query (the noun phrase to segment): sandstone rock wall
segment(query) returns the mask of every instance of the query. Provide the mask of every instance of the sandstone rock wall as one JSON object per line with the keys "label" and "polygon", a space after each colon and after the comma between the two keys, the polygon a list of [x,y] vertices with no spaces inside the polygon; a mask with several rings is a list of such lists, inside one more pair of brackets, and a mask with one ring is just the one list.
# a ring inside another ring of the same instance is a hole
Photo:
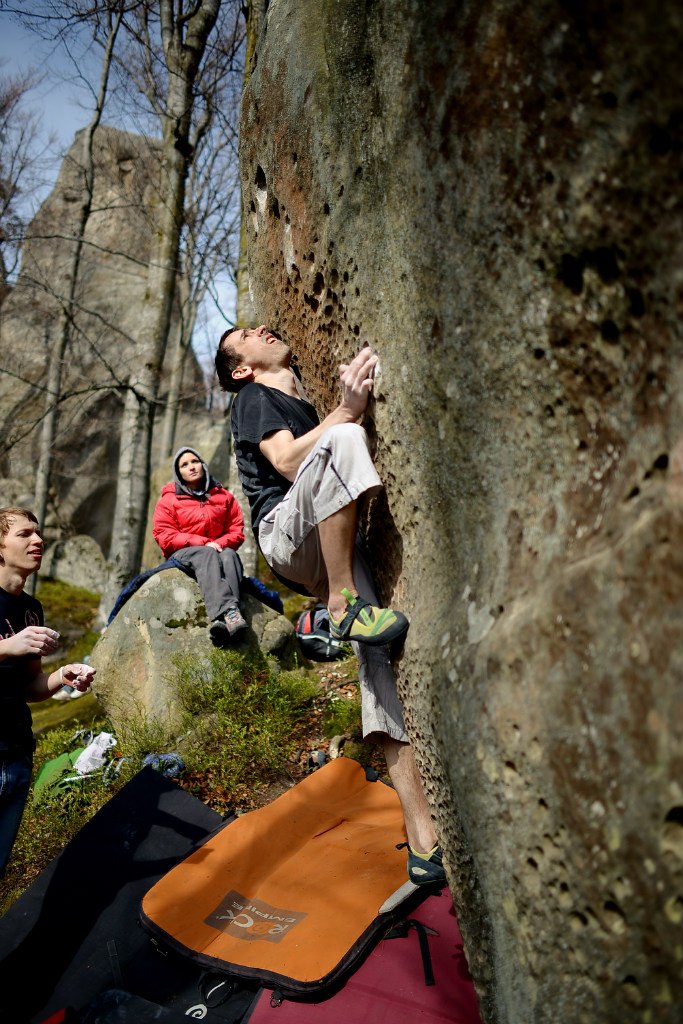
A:
{"label": "sandstone rock wall", "polygon": [[324,409],[335,403],[334,369],[366,340],[379,350],[382,368],[367,423],[387,492],[369,511],[383,593],[411,616],[411,628],[399,670],[400,688],[441,835],[484,1020],[509,1023],[679,1022],[683,1013],[683,686],[683,427],[681,415],[682,185],[683,104],[677,70],[683,34],[683,9],[672,0],[589,4],[391,0],[271,0],[241,111],[241,162],[252,296],[258,319],[282,330],[301,357],[309,395]]}
{"label": "sandstone rock wall", "polygon": [[[147,285],[148,263],[160,198],[157,187],[159,156],[155,141],[104,126],[97,129],[94,142],[95,177],[92,210],[87,226],[78,282],[74,327],[62,375],[62,394],[71,396],[60,404],[57,442],[54,450],[48,527],[91,535],[107,552],[115,499],[119,433],[123,396],[119,388],[135,370],[138,357],[136,338],[139,313]],[[9,481],[21,481],[33,494],[39,435],[50,350],[55,347],[60,329],[59,310],[68,293],[72,252],[80,216],[83,182],[80,132],[64,160],[55,186],[29,227],[17,283],[0,308],[0,425],[6,442],[0,460],[0,476]],[[178,431],[209,420],[204,412],[205,390],[200,369],[191,355],[186,363],[185,392],[188,396]],[[8,483],[3,489],[10,492],[16,485]]]}

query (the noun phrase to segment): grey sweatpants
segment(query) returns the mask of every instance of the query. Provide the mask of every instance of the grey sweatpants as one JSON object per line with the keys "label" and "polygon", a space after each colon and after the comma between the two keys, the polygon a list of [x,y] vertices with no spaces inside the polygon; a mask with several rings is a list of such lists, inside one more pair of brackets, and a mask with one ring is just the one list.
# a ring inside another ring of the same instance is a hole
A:
{"label": "grey sweatpants", "polygon": [[[300,467],[292,486],[280,503],[268,512],[261,521],[258,532],[259,545],[268,564],[284,578],[302,584],[312,594],[326,603],[328,596],[327,575],[321,550],[317,524],[365,494],[372,494],[381,489],[382,484],[371,459],[365,430],[355,423],[333,426],[324,433]],[[353,643],[358,658],[361,689],[363,732],[365,736],[379,732],[405,743],[408,739],[387,647]],[[371,574],[360,545],[356,544],[353,565],[354,582],[360,596],[377,607],[378,602]]]}
{"label": "grey sweatpants", "polygon": [[238,553],[229,547],[219,552],[214,548],[203,546],[190,546],[173,552],[173,557],[192,570],[203,594],[208,616],[212,620],[222,617],[229,608],[239,607],[240,583],[243,577],[243,569]]}

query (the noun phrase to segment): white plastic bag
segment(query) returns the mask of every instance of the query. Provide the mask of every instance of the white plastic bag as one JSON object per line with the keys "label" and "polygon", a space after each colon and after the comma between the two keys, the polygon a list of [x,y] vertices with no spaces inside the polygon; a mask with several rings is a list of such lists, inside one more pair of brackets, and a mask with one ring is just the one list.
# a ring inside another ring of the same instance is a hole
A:
{"label": "white plastic bag", "polygon": [[100,732],[79,756],[74,763],[74,770],[81,775],[86,775],[104,766],[107,761],[107,753],[116,743],[116,739],[112,734],[105,732]]}

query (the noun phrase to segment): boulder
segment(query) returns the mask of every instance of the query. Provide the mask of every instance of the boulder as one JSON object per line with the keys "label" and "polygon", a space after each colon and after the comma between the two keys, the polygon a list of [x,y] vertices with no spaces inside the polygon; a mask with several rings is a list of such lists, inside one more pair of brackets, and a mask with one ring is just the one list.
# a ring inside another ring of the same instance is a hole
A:
{"label": "boulder", "polygon": [[101,593],[106,575],[106,561],[100,547],[92,537],[85,535],[79,535],[54,543],[46,550],[41,566],[40,577],[60,580],[74,586],[82,587],[97,594]]}
{"label": "boulder", "polygon": [[[194,580],[180,570],[168,569],[151,576],[126,602],[98,641],[91,655],[91,663],[98,671],[92,688],[103,705],[115,731],[121,722],[141,714],[173,731],[180,723],[173,681],[175,676],[174,656],[185,654],[208,661],[213,645],[208,632],[209,623],[200,588]],[[258,645],[264,653],[274,656],[282,667],[291,667],[296,663],[298,648],[294,628],[288,620],[249,595],[241,598],[242,612],[249,625],[249,632],[239,645]]]}

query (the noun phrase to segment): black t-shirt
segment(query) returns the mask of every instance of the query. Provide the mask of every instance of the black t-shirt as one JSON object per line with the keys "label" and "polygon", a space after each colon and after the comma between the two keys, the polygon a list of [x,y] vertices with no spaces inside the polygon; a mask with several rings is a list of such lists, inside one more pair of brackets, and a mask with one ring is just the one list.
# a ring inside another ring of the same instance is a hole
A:
{"label": "black t-shirt", "polygon": [[309,402],[294,398],[276,389],[253,382],[244,387],[237,395],[233,403],[231,421],[238,470],[243,489],[251,510],[252,527],[255,532],[261,520],[268,511],[280,502],[291,486],[291,482],[279,474],[261,452],[259,442],[273,432],[284,429],[290,431],[296,439],[318,426],[319,420],[315,409]]}
{"label": "black t-shirt", "polygon": [[[32,719],[25,695],[25,687],[30,678],[29,666],[35,658],[24,656],[7,658],[0,661],[0,757],[8,754],[19,757],[33,752],[35,745],[32,728]],[[29,625],[44,625],[43,609],[39,601],[25,593],[13,595],[0,588],[0,637],[7,638],[16,634]]]}

